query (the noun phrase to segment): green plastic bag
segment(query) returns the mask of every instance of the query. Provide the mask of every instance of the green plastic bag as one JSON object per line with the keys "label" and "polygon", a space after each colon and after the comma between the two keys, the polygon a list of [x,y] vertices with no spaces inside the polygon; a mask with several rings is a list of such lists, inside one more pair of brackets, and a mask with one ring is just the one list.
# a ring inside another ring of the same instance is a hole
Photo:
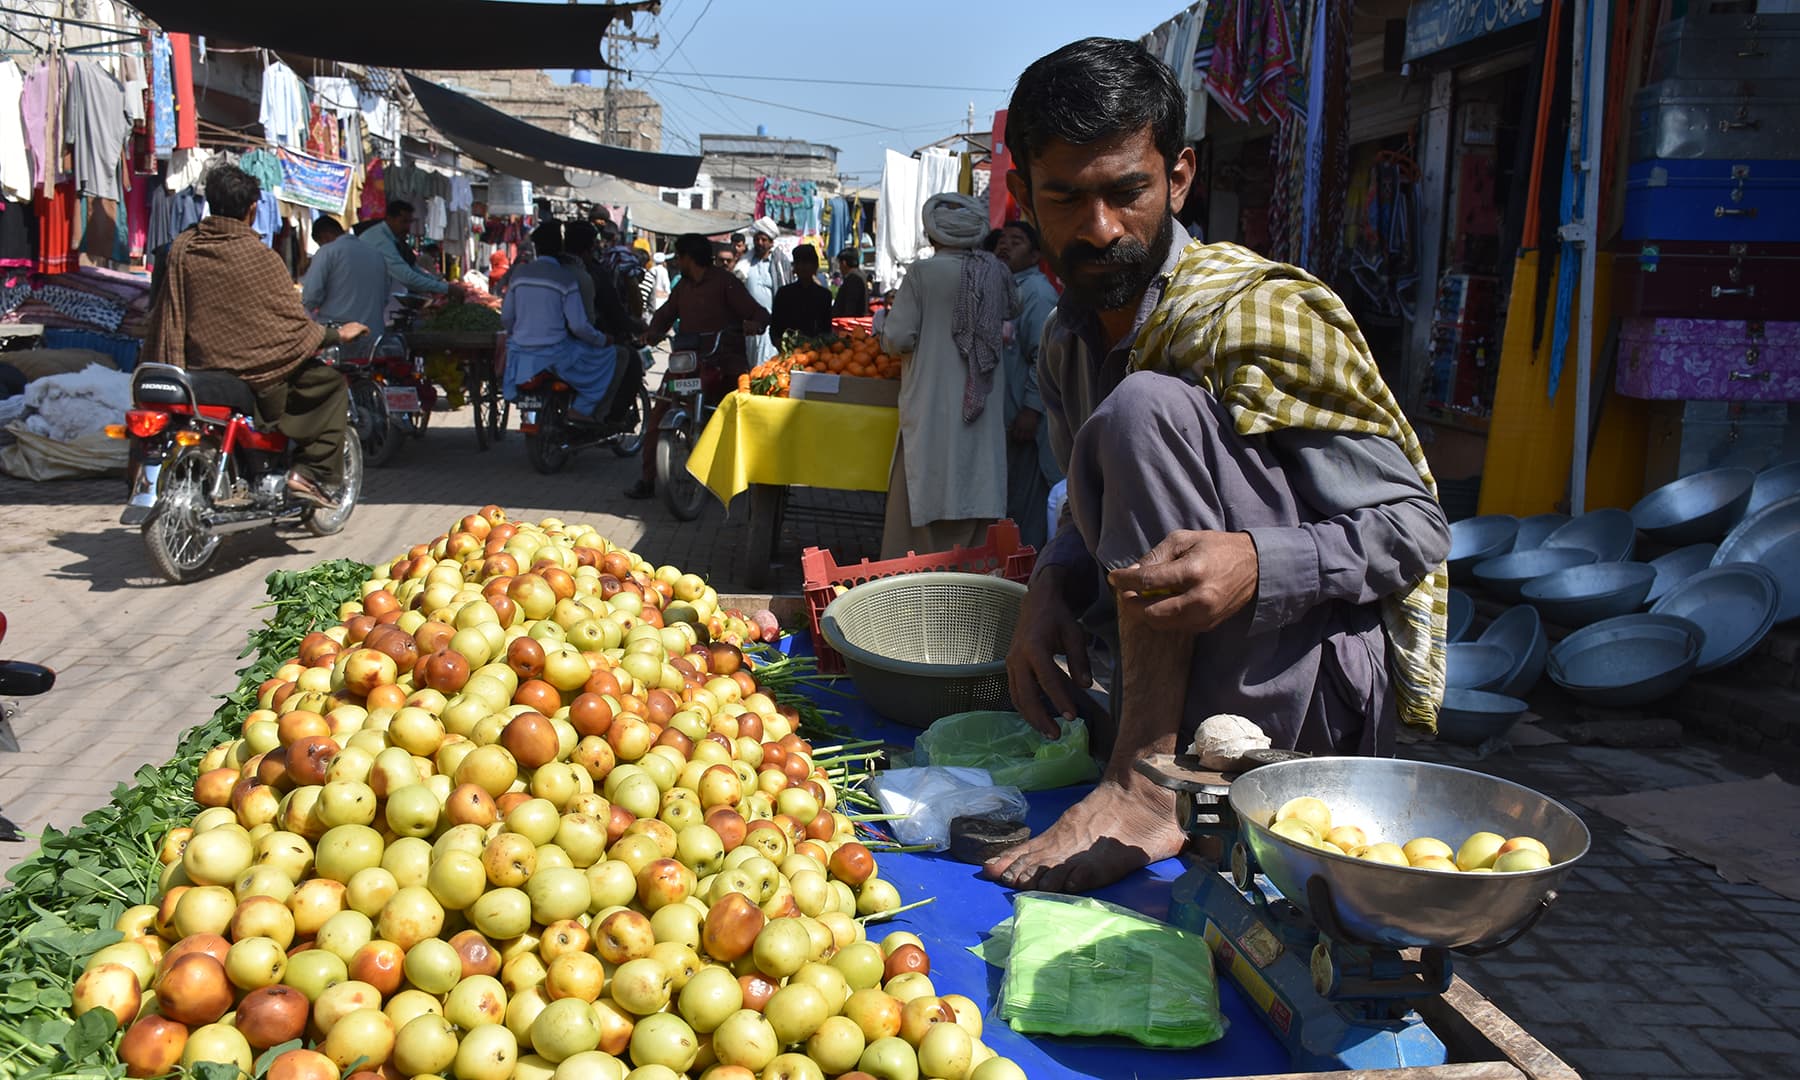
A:
{"label": "green plastic bag", "polygon": [[1014,917],[994,928],[988,941],[970,951],[1005,970],[995,1013],[1017,1033],[1068,1036],[1124,1036],[1150,1047],[1189,1049],[1223,1038],[1228,1025],[1220,1010],[1212,954],[1202,937],[1120,907],[1089,898],[1033,892],[1014,897]]}
{"label": "green plastic bag", "polygon": [[911,764],[921,766],[968,766],[988,770],[996,786],[1012,786],[1028,792],[1091,782],[1100,774],[1089,752],[1088,732],[1084,721],[1058,718],[1061,733],[1056,740],[1047,739],[1015,712],[979,711],[950,715],[935,722],[916,739]]}

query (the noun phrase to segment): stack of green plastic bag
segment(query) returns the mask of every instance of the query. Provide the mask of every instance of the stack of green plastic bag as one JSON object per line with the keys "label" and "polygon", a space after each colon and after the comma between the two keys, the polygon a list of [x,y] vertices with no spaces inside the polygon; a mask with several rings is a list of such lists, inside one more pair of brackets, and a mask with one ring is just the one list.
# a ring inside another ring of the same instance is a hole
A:
{"label": "stack of green plastic bag", "polygon": [[1014,916],[994,928],[987,940],[970,951],[1006,971],[996,1005],[997,1015],[1017,1033],[1068,1036],[1124,1036],[1151,1047],[1188,1049],[1210,1043],[1224,1036],[1228,1024],[1220,1011],[1212,955],[1203,938],[1120,907],[1089,898],[1032,892],[1014,896]]}
{"label": "stack of green plastic bag", "polygon": [[911,764],[918,766],[962,766],[986,769],[997,787],[1016,787],[1024,791],[1045,790],[1093,781],[1099,776],[1098,767],[1089,753],[1088,732],[1084,721],[1058,718],[1060,733],[1056,739],[1047,739],[1015,712],[978,711],[945,716],[916,738]]}

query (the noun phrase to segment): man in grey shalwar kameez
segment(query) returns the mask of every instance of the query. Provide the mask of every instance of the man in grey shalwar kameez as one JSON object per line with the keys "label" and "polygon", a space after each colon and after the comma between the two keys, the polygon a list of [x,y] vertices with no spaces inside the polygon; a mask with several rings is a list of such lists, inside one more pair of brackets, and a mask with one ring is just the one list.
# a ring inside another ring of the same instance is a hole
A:
{"label": "man in grey shalwar kameez", "polygon": [[1219,712],[1247,716],[1281,745],[1318,753],[1391,754],[1399,701],[1411,722],[1430,723],[1442,688],[1442,621],[1434,623],[1449,532],[1416,439],[1374,372],[1360,335],[1328,288],[1232,245],[1194,245],[1173,219],[1194,176],[1194,151],[1181,140],[1186,100],[1168,69],[1133,42],[1086,39],[1040,59],[1021,76],[1010,107],[1006,140],[1016,162],[1008,187],[1035,224],[1066,291],[1046,330],[1037,373],[1052,445],[1069,478],[1067,523],[1040,557],[1007,662],[1015,704],[1039,729],[1054,733],[1053,715],[1085,712],[1088,633],[1100,635],[1119,659],[1112,692],[1111,756],[1099,786],[1047,831],[987,864],[986,872],[1015,887],[1062,891],[1089,890],[1181,850],[1172,796],[1135,773],[1137,758],[1182,747],[1203,718]]}

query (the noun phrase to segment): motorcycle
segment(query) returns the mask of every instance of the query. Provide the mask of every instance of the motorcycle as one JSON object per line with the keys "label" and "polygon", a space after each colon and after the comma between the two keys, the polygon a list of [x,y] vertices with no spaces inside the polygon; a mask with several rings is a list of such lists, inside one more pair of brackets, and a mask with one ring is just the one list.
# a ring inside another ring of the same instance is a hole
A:
{"label": "motorcycle", "polygon": [[[0,698],[8,698],[40,695],[49,691],[55,684],[55,672],[47,667],[29,662],[0,660]],[[0,816],[0,841],[20,842],[26,839],[16,825],[4,816]],[[4,614],[0,612],[0,640],[4,639],[7,626]]]}
{"label": "motorcycle", "polygon": [[636,456],[642,449],[646,418],[650,415],[651,400],[642,376],[654,362],[649,348],[621,345],[619,355],[640,366],[635,380],[627,370],[615,392],[630,395],[624,419],[617,423],[597,426],[571,423],[567,415],[574,402],[574,391],[551,372],[545,371],[519,386],[513,404],[518,410],[528,459],[539,474],[551,475],[562,471],[580,450],[604,446],[623,459]]}
{"label": "motorcycle", "polygon": [[404,294],[398,297],[400,307],[390,326],[362,345],[353,346],[340,356],[339,367],[344,371],[353,407],[353,427],[362,445],[365,462],[372,467],[384,466],[396,456],[406,437],[423,438],[436,402],[436,389],[425,376],[423,357],[412,355],[406,337],[428,299]]}
{"label": "motorcycle", "polygon": [[[122,425],[109,426],[108,435],[129,440],[129,500],[120,520],[123,525],[139,525],[152,561],[163,577],[176,584],[196,579],[213,560],[225,536],[264,527],[302,526],[318,537],[340,532],[356,507],[364,474],[361,440],[346,436],[342,460],[343,480],[335,505],[323,508],[290,493],[286,483],[294,452],[288,437],[256,421],[254,394],[241,379],[219,371],[191,371],[165,364],[142,364],[133,372],[133,407]],[[333,348],[320,354],[320,359],[334,366],[338,359]]]}
{"label": "motorcycle", "polygon": [[669,366],[654,401],[665,407],[658,426],[655,466],[657,486],[668,509],[679,521],[694,521],[703,510],[709,491],[687,470],[687,462],[713,408],[704,399],[702,379],[699,374],[701,359],[715,356],[727,332],[704,335],[677,335]]}

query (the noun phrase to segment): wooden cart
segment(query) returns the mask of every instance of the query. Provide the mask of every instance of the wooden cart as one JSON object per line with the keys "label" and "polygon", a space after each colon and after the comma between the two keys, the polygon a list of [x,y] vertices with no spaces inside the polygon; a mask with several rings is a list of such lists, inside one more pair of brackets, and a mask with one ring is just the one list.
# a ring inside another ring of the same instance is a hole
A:
{"label": "wooden cart", "polygon": [[505,361],[505,332],[447,332],[416,330],[405,334],[409,350],[415,355],[439,352],[450,352],[464,368],[465,388],[469,401],[475,412],[475,430],[478,446],[482,451],[504,438],[510,415],[510,407],[501,392]]}

